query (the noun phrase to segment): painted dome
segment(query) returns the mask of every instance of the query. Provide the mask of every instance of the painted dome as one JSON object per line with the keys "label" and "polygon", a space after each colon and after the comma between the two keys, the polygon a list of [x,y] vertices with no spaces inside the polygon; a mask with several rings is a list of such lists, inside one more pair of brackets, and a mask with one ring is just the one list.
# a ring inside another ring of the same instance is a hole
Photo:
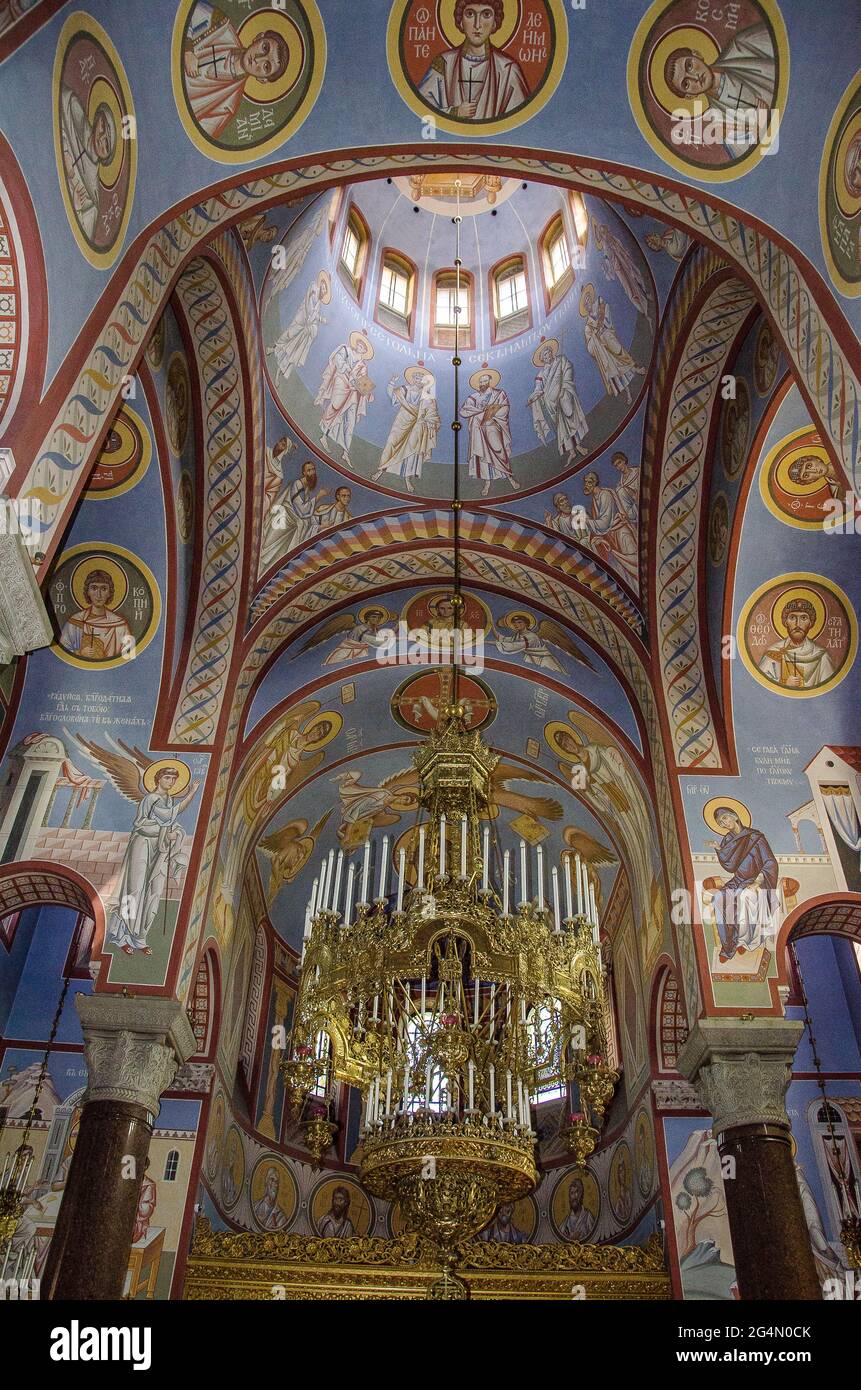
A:
{"label": "painted dome", "polygon": [[[445,500],[451,494],[454,321],[459,308],[461,441],[469,462],[465,498],[501,497],[548,486],[601,453],[629,419],[643,390],[653,350],[656,290],[637,241],[608,203],[546,184],[532,185],[484,176],[454,183],[455,175],[430,178],[382,180],[347,187],[304,209],[275,248],[259,301],[266,367],[275,399],[290,426],[338,469],[393,493]],[[462,199],[460,303],[455,278],[457,192]],[[557,429],[559,395],[566,399],[565,430]]]}

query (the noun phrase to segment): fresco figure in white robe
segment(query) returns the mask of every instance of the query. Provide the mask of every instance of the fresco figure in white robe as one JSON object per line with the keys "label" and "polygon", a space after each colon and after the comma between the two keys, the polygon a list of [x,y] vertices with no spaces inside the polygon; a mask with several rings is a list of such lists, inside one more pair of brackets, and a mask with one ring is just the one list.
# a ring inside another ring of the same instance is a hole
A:
{"label": "fresco figure in white robe", "polygon": [[583,483],[584,491],[591,502],[591,509],[586,518],[590,543],[601,559],[620,570],[635,589],[638,582],[639,549],[636,530],[633,524],[637,514],[631,515],[629,494],[624,490],[611,488],[601,484],[596,473],[588,472]]}
{"label": "fresco figure in white robe", "polygon": [[190,802],[198,788],[195,782],[185,799],[177,804],[172,795],[179,776],[178,770],[167,766],[155,775],[156,790],[141,798],[124,857],[115,904],[108,913],[107,944],[118,945],[127,955],[139,951],[146,955],[152,955],[147,938],[166,893],[169,878],[177,868],[185,864],[179,857],[185,834],[176,819]]}
{"label": "fresco figure in white robe", "polygon": [[608,226],[592,217],[592,225],[596,247],[604,252],[604,272],[607,279],[618,281],[634,308],[645,316],[650,317],[651,302],[647,285],[642,273],[621,240]]}
{"label": "fresco figure in white robe", "polygon": [[706,119],[717,114],[724,120],[724,147],[734,157],[744,153],[761,138],[759,130],[749,118],[754,113],[767,113],[773,108],[777,87],[777,57],[771,32],[766,24],[760,23],[738,31],[713,61],[707,62],[693,47],[677,49],[668,56],[665,66],[665,78],[670,91],[684,99],[700,98]]}
{"label": "fresco figure in white robe", "polygon": [[318,478],[315,462],[307,459],[303,464],[299,477],[287,485],[271,506],[266,518],[264,539],[261,548],[261,568],[267,568],[277,556],[305,543],[320,529],[318,512],[320,505],[329,492],[328,488],[317,488]]}
{"label": "fresco figure in white robe", "polygon": [[267,307],[272,298],[286,289],[304,265],[314,241],[326,224],[326,210],[321,206],[300,233],[288,233],[288,237],[276,250],[280,255],[281,265],[267,282],[263,310]]}
{"label": "fresco figure in white robe", "polygon": [[499,387],[500,373],[485,366],[468,379],[473,390],[460,409],[461,418],[468,422],[468,477],[484,482],[483,495],[488,495],[492,482],[505,480],[516,491],[521,485],[515,480],[510,467],[512,443],[510,428],[510,402],[507,393]]}
{"label": "fresco figure in white robe", "polygon": [[331,282],[327,271],[321,271],[317,279],[310,285],[302,302],[288,327],[281,333],[272,346],[266,348],[267,356],[274,356],[276,365],[276,379],[280,376],[286,381],[296,368],[303,366],[316,339],[321,324],[328,322],[322,312],[323,306],[331,301]]}
{"label": "fresco figure in white robe", "polygon": [[639,366],[620,342],[614,329],[609,304],[595,292],[594,284],[585,285],[580,298],[580,313],[584,320],[584,333],[587,350],[597,365],[607,395],[614,397],[625,393],[627,401],[631,402],[630,384],[634,377],[645,375],[645,367]]}
{"label": "fresco figure in white robe", "polygon": [[397,410],[373,480],[378,480],[384,473],[402,478],[408,491],[414,492],[413,479],[421,478],[423,464],[431,458],[436,443],[440,422],[436,399],[435,377],[421,364],[407,368],[404,373],[405,385],[395,376],[391,377],[387,389],[390,400]]}
{"label": "fresco figure in white robe", "polygon": [[356,425],[364,418],[373,399],[374,383],[369,377],[366,364],[374,355],[373,347],[365,335],[358,331],[352,331],[348,341],[339,345],[329,357],[315,401],[321,408],[320,443],[326,449],[332,448],[340,453],[342,459],[351,469],[350,449]]}
{"label": "fresco figure in white robe", "polygon": [[547,444],[554,436],[559,455],[572,461],[588,452],[581,442],[588,432],[588,425],[576,390],[573,365],[561,351],[557,339],[548,339],[540,343],[533,356],[533,362],[539,369],[533,390],[526,403],[531,408],[534,428],[541,442]]}
{"label": "fresco figure in white robe", "polygon": [[464,34],[464,44],[444,51],[436,57],[419,85],[419,93],[430,106],[441,112],[461,120],[484,120],[497,119],[517,110],[529,99],[530,92],[523,73],[517,61],[498,51],[491,42],[491,35],[499,29],[504,19],[503,0],[493,0],[489,3],[476,3],[472,0],[456,0],[453,19],[455,27]]}

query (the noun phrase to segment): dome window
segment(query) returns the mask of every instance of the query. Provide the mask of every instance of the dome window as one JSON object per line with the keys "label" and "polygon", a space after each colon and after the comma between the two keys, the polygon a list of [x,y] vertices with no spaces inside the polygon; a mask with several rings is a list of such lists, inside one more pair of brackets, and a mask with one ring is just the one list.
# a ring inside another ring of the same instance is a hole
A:
{"label": "dome window", "polygon": [[501,262],[490,272],[493,291],[494,323],[494,341],[502,341],[516,336],[530,328],[531,318],[525,261],[523,255],[515,255]]}
{"label": "dome window", "polygon": [[[463,348],[474,348],[473,319],[473,279],[469,272],[461,270],[459,293],[457,286],[457,272],[453,269],[443,269],[435,273],[433,285],[431,340],[432,346],[446,349],[454,347],[454,333],[456,319],[458,326],[458,343]],[[459,307],[459,315],[454,312]]]}
{"label": "dome window", "polygon": [[412,321],[416,279],[416,271],[412,262],[401,253],[386,249],[382,255],[376,316],[377,322],[400,336],[410,338],[412,334]]}

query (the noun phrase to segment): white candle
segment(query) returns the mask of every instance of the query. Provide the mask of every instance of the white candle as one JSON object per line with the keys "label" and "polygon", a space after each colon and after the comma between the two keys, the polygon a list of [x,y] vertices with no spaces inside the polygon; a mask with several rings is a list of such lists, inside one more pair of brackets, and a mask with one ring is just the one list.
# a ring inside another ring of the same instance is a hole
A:
{"label": "white candle", "polygon": [[483,832],[483,850],[482,854],[483,868],[482,891],[487,892],[489,885],[489,840],[490,834],[489,827],[485,826]]}
{"label": "white candle", "polygon": [[491,1064],[489,1070],[489,1114],[495,1115],[495,1067]]}
{"label": "white candle", "polygon": [[563,860],[564,866],[565,891],[566,895],[566,919],[570,921],[573,917],[572,881],[571,874],[571,855],[566,855]]}
{"label": "white candle", "polygon": [[423,890],[424,886],[424,872],[425,838],[426,833],[424,825],[419,828],[419,849],[418,856],[417,885],[419,890]]}
{"label": "white candle", "polygon": [[377,1021],[379,1013],[379,995],[375,994],[373,1001],[373,1013],[372,1015],[373,1021]]}
{"label": "white candle", "polygon": [[344,922],[346,926],[350,926],[351,922],[354,890],[355,872],[355,865],[351,863],[348,868],[346,896],[344,916]]}
{"label": "white candle", "polygon": [[538,896],[538,910],[543,912],[544,906],[544,870],[543,865],[544,855],[543,848],[540,844],[537,849]]}
{"label": "white candle", "polygon": [[390,1068],[387,1074],[386,1097],[386,1113],[388,1116],[391,1112],[392,1077],[392,1072]]}
{"label": "white candle", "polygon": [[590,896],[592,912],[592,918],[593,924],[597,927],[599,924],[597,905],[594,884],[590,884]]}
{"label": "white candle", "polygon": [[507,1070],[506,1074],[507,1094],[507,1117],[510,1122],[513,1117],[512,1079],[511,1071]]}
{"label": "white candle", "polygon": [[370,867],[370,853],[371,847],[369,838],[365,841],[362,874],[360,903],[367,905],[369,901],[368,895],[368,891]]}
{"label": "white candle", "polygon": [[465,815],[461,817],[460,844],[460,876],[465,879],[467,876],[467,818]]}
{"label": "white candle", "polygon": [[600,947],[600,930],[599,926],[596,922],[592,928],[592,939],[593,945]]}
{"label": "white candle", "polygon": [[506,850],[503,857],[503,915],[508,916],[510,903],[509,901],[510,889],[510,851]]}
{"label": "white candle", "polygon": [[316,913],[318,888],[320,879],[316,878],[313,881],[309,906],[310,915],[313,917]]}
{"label": "white candle", "polygon": [[444,813],[440,817],[439,863],[439,876],[444,879],[446,872],[446,817]]}
{"label": "white candle", "polygon": [[405,851],[403,848],[399,851],[398,864],[398,888],[396,910],[399,914],[402,911],[403,903],[405,880]]}
{"label": "white candle", "polygon": [[426,1064],[426,1078],[425,1101],[425,1106],[429,1108],[431,1095],[431,1068],[432,1064],[429,1060]]}
{"label": "white candle", "polygon": [[554,927],[557,932],[561,930],[561,916],[558,871],[555,865],[553,866],[551,875],[554,919]]}
{"label": "white candle", "polygon": [[311,934],[312,918],[309,904],[309,906],[306,910],[303,935],[303,941],[307,941]]}
{"label": "white candle", "polygon": [[581,859],[579,854],[577,854],[575,863],[577,888],[577,909],[578,915],[583,915],[583,901],[581,875]]}
{"label": "white candle", "polygon": [[388,889],[388,866],[389,844],[389,836],[384,836],[383,838],[378,890],[377,896],[379,900],[386,900]]}
{"label": "white candle", "polygon": [[343,851],[339,851],[336,864],[332,910],[337,913],[339,909],[340,889],[343,866],[344,855]]}
{"label": "white candle", "polygon": [[317,908],[318,912],[322,912],[325,908],[325,900],[327,869],[327,861],[324,856],[320,871],[320,878],[317,902]]}
{"label": "white candle", "polygon": [[474,1063],[472,1059],[468,1059],[468,1107],[471,1112],[474,1108]]}
{"label": "white candle", "polygon": [[521,839],[520,844],[520,862],[521,884],[520,903],[524,904],[528,901],[527,892],[527,867],[526,844],[525,840]]}
{"label": "white candle", "polygon": [[333,849],[329,851],[326,868],[326,886],[324,904],[324,908],[328,910],[331,908],[331,900],[333,896],[335,851]]}

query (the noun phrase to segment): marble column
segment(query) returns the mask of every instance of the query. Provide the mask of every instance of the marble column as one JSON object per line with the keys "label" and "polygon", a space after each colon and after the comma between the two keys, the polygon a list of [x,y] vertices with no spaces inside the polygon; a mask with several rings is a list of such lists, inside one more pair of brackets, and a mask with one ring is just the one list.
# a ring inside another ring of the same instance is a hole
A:
{"label": "marble column", "polygon": [[800,1021],[764,1017],[747,1021],[723,1018],[702,1019],[695,1025],[678,1058],[679,1069],[695,1086],[712,1119],[712,1130],[725,1171],[724,1188],[740,1296],[750,1300],[818,1300],[822,1297],[796,1177],[785,1098],[796,1048],[804,1027]]}
{"label": "marble column", "polygon": [[174,999],[79,994],[75,998],[84,1036],[88,1076],[77,1140],[41,1286],[42,1298],[104,1300],[122,1297],[141,1185],[160,1096],[169,1087],[180,1065],[197,1049],[192,1028],[183,1006]]}

